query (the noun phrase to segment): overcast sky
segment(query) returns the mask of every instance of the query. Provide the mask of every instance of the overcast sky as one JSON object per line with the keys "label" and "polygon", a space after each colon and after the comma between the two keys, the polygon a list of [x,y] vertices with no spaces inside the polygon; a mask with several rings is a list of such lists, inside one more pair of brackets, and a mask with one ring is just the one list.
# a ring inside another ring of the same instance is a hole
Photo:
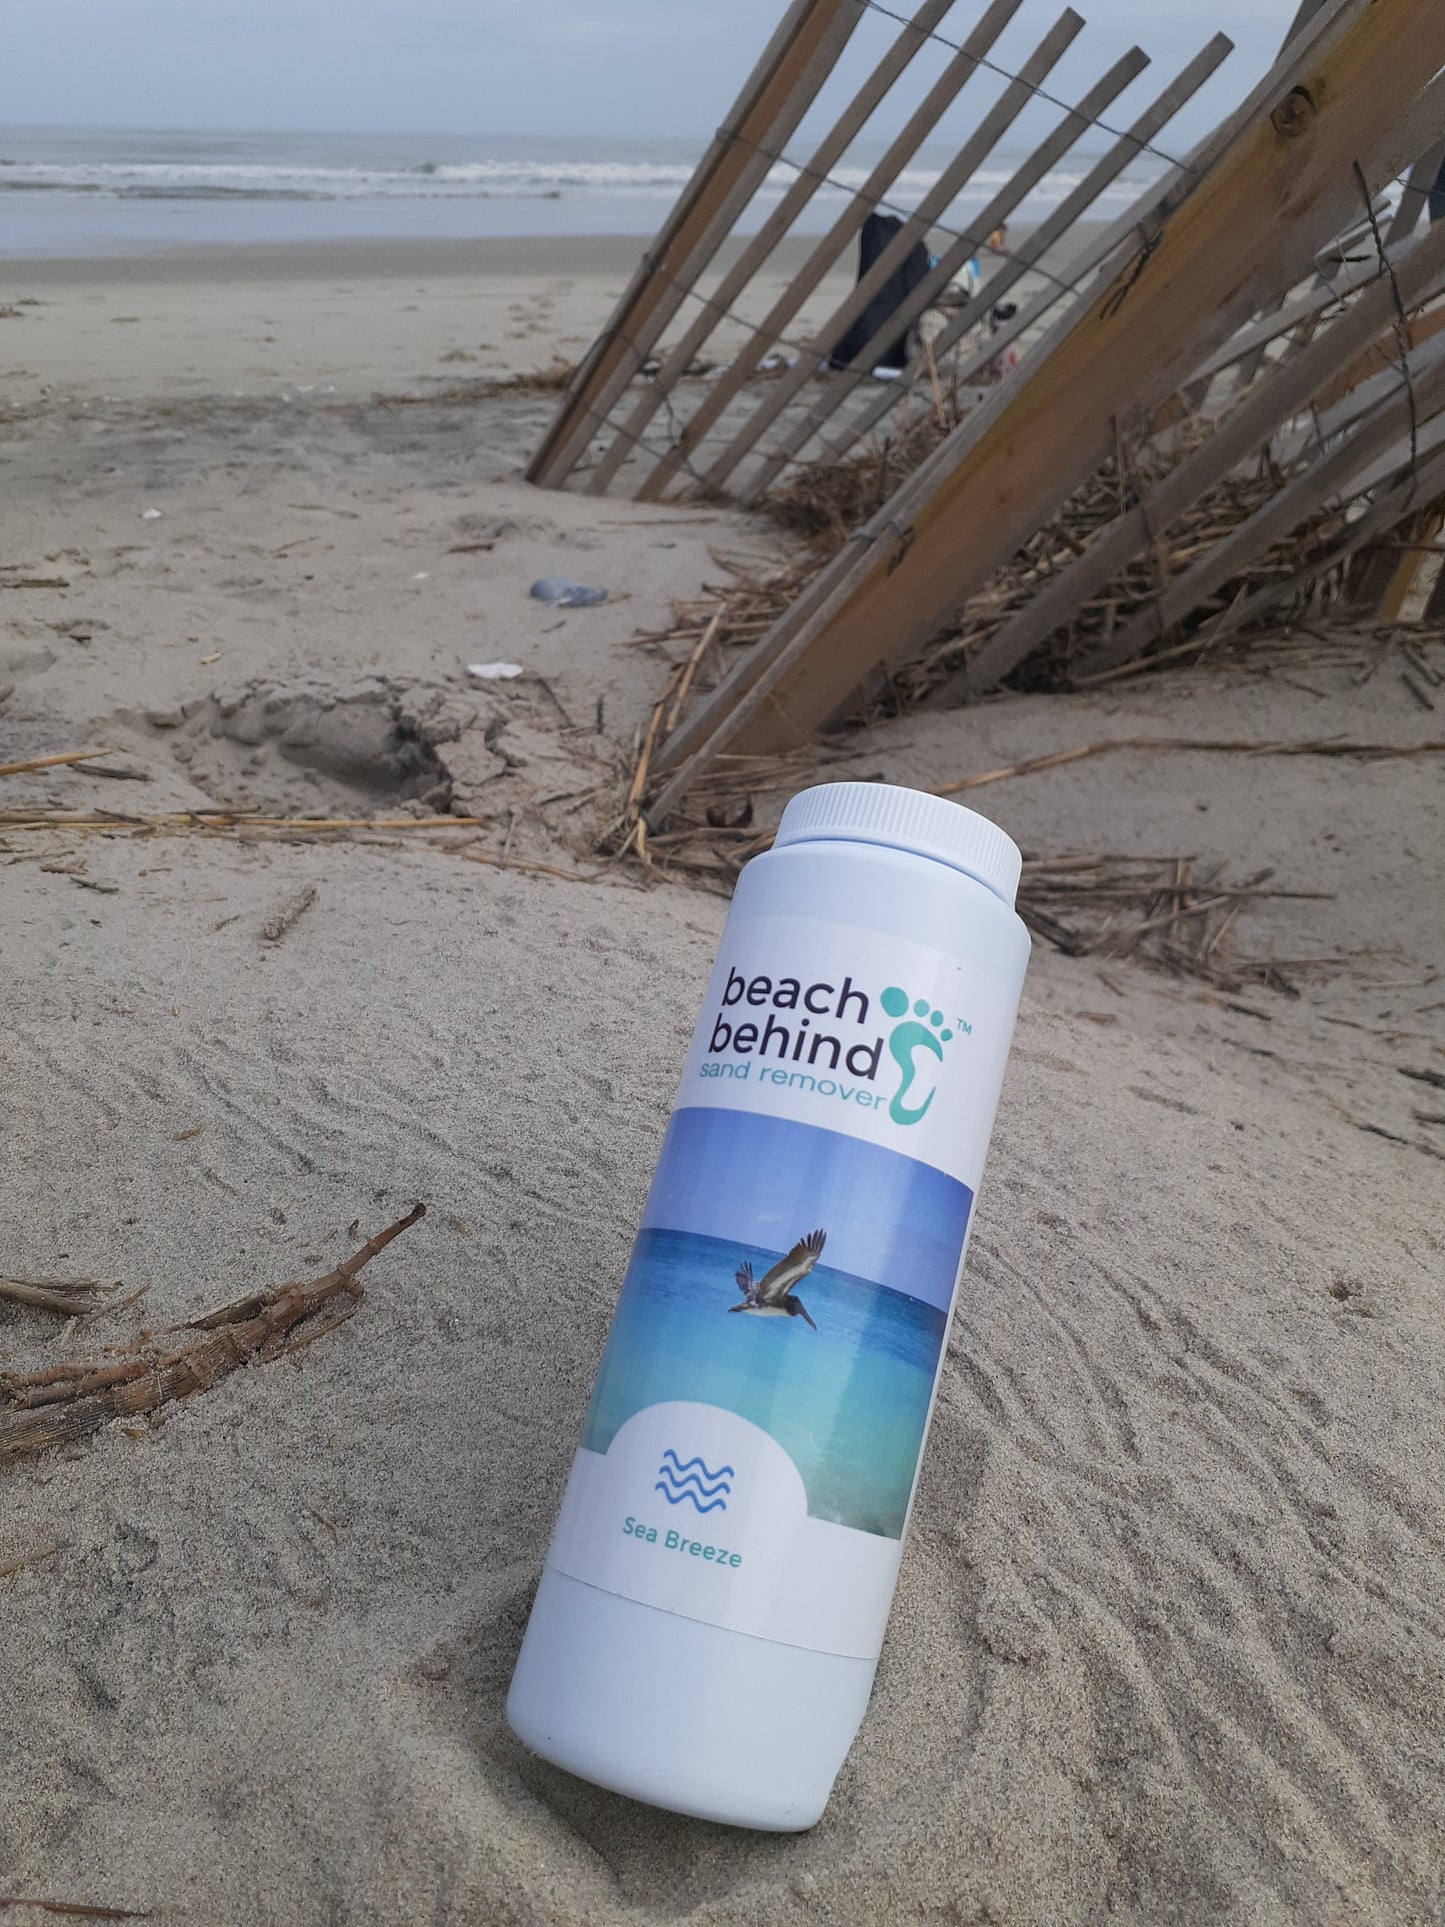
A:
{"label": "overcast sky", "polygon": [[[712,132],[782,11],[783,0],[84,0],[0,0],[0,123],[148,127],[704,137]],[[1134,38],[1155,58],[1149,79],[1156,86],[1217,30],[1238,43],[1222,77],[1184,126],[1191,138],[1242,94],[1272,58],[1295,0],[1078,0],[1090,24],[1058,79],[1089,81]],[[1027,0],[1000,47],[1000,58],[1017,60],[1053,19],[1059,0]],[[856,35],[846,80],[870,67],[894,25],[874,15]],[[982,8],[960,3],[944,30],[964,32]]]}

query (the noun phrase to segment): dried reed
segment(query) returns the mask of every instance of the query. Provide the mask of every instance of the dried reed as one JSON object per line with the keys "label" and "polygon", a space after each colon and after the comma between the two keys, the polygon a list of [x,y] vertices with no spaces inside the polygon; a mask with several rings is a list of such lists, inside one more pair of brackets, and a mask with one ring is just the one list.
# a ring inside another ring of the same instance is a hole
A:
{"label": "dried reed", "polygon": [[313,1341],[353,1315],[363,1294],[356,1274],[392,1240],[426,1214],[420,1202],[409,1213],[366,1242],[357,1252],[323,1276],[251,1294],[179,1327],[142,1335],[134,1343],[109,1349],[98,1357],[29,1372],[0,1375],[0,1458],[80,1440],[113,1418],[145,1416],[172,1401],[206,1391],[242,1365],[268,1363]]}

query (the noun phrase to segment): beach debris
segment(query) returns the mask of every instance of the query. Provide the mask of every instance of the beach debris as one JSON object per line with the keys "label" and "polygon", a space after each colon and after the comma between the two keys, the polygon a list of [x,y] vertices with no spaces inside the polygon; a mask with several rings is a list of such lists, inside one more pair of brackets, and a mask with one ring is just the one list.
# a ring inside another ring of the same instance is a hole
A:
{"label": "beach debris", "polygon": [[1365,760],[1384,760],[1445,753],[1445,740],[1403,745],[1327,738],[1300,740],[1161,738],[1126,736],[1099,741],[970,775],[937,787],[934,794],[950,796],[997,781],[1048,770],[1116,750],[1164,752],[1221,753],[1266,756],[1356,757]]}
{"label": "beach debris", "polygon": [[261,936],[263,942],[272,946],[280,944],[308,908],[316,901],[318,893],[316,885],[312,884],[305,887],[263,925]]}
{"label": "beach debris", "polygon": [[148,520],[161,519],[162,511],[154,507],[147,507],[140,512],[141,519]]}
{"label": "beach debris", "polygon": [[1274,870],[1264,869],[1235,884],[1227,881],[1223,864],[1201,864],[1195,856],[1157,857],[1068,855],[1046,858],[1024,857],[1017,903],[1019,914],[1035,934],[1067,956],[1130,957],[1175,976],[1200,979],[1223,991],[1237,991],[1252,984],[1297,996],[1296,975],[1339,967],[1339,960],[1327,957],[1282,960],[1242,953],[1233,939],[1235,922],[1246,905],[1267,898],[1329,901],[1330,893],[1268,888]]}
{"label": "beach debris", "polygon": [[74,765],[76,773],[109,780],[151,782],[155,780],[153,772],[139,767],[84,762]]}
{"label": "beach debris", "polygon": [[0,777],[40,771],[49,768],[87,763],[117,753],[111,749],[90,749],[48,755],[0,764]]}
{"label": "beach debris", "polygon": [[11,1559],[0,1565],[0,1579],[5,1579],[56,1556],[58,1549],[54,1545],[35,1549],[27,1554]]}
{"label": "beach debris", "polygon": [[754,814],[752,799],[748,798],[732,815],[725,805],[709,805],[704,818],[713,829],[744,830],[752,825]]}
{"label": "beach debris", "polygon": [[332,1270],[306,1282],[290,1283],[247,1295],[179,1326],[141,1334],[132,1344],[109,1348],[99,1356],[29,1372],[0,1373],[0,1458],[83,1439],[115,1417],[136,1417],[154,1412],[172,1402],[208,1390],[242,1365],[270,1363],[328,1333],[353,1315],[364,1293],[356,1274],[395,1238],[426,1214],[420,1201],[406,1215],[384,1229]]}
{"label": "beach debris", "polygon": [[529,592],[532,597],[546,604],[568,608],[594,606],[607,601],[608,593],[606,588],[586,586],[562,577],[543,577],[533,582]]}
{"label": "beach debris", "polygon": [[86,1316],[98,1310],[106,1309],[119,1287],[115,1281],[108,1283],[96,1279],[8,1278],[0,1277],[0,1299],[68,1317]]}
{"label": "beach debris", "polygon": [[[1176,977],[1197,979],[1225,993],[1256,985],[1295,995],[1295,977],[1341,967],[1341,959],[1325,956],[1281,960],[1242,950],[1235,925],[1248,905],[1273,898],[1324,902],[1331,894],[1272,886],[1273,870],[1264,869],[1233,883],[1220,863],[1202,862],[1197,855],[1068,854],[1024,857],[1017,899],[1017,911],[1036,937],[1068,956],[1132,959]],[[730,893],[743,866],[773,843],[772,829],[754,830],[748,813],[729,814],[732,792],[706,810],[706,820],[649,833],[643,817],[628,831],[620,820],[612,832],[620,855],[635,854],[657,875],[681,877]],[[775,785],[782,793],[797,787],[803,772],[785,772]],[[985,778],[1017,773],[1015,765]]]}
{"label": "beach debris", "polygon": [[93,812],[71,811],[39,806],[33,809],[0,809],[0,836],[15,832],[58,829],[111,835],[127,831],[137,834],[267,835],[290,839],[339,838],[366,833],[430,833],[472,829],[489,824],[490,818],[474,816],[447,816],[384,818],[279,817],[220,809],[139,814],[116,811]]}
{"label": "beach debris", "polygon": [[[567,387],[574,372],[572,365],[559,361],[551,367],[498,378],[483,378],[432,389],[428,391],[376,396],[376,405],[382,407],[465,404],[511,396],[551,393]],[[335,392],[333,388],[321,392]]]}
{"label": "beach debris", "polygon": [[486,681],[511,679],[522,676],[525,672],[523,665],[502,661],[485,663],[467,664],[467,674],[477,680]]}
{"label": "beach debris", "polygon": [[1419,681],[1406,670],[1400,670],[1400,680],[1417,704],[1426,711],[1434,711],[1436,706],[1434,700],[1421,685]]}
{"label": "beach debris", "polygon": [[0,1912],[15,1909],[34,1909],[56,1917],[87,1920],[110,1921],[142,1920],[152,1918],[149,1910],[135,1910],[44,1898],[0,1895]]}

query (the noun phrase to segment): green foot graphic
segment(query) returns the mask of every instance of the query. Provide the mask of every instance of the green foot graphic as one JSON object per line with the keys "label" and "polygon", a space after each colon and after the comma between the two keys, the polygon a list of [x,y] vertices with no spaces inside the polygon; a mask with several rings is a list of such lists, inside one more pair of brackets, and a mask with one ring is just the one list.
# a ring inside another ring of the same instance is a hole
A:
{"label": "green foot graphic", "polygon": [[922,1048],[941,1061],[944,1055],[943,1046],[954,1034],[944,1026],[943,1012],[931,1009],[926,999],[912,1001],[904,990],[891,985],[881,994],[880,1005],[890,1018],[900,1019],[889,1034],[888,1047],[901,1072],[901,1080],[889,1106],[889,1117],[899,1125],[912,1125],[922,1120],[932,1101],[935,1092],[931,1089],[921,1104],[910,1106],[905,1103],[918,1075],[915,1052]]}

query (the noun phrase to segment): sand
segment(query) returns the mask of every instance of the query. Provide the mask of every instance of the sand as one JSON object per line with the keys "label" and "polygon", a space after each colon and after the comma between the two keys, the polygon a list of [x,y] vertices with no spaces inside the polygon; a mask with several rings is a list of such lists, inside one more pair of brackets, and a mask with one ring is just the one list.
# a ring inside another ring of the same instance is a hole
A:
{"label": "sand", "polygon": [[[0,1892],[140,1909],[159,1922],[643,1922],[1445,1922],[1445,1390],[1441,1092],[1402,1071],[1445,1071],[1439,764],[1118,754],[975,793],[1029,850],[1188,851],[1329,899],[1264,902],[1244,922],[1251,949],[1334,961],[1294,997],[1208,988],[1036,949],[875,1702],[822,1825],[797,1840],[748,1836],[634,1807],[533,1761],[506,1732],[502,1698],[725,903],[697,890],[505,873],[434,849],[77,838],[1,849],[0,1274],[116,1277],[148,1299],[77,1341],[42,1314],[0,1304],[0,1362],[30,1364],[325,1267],[420,1196],[429,1216],[372,1264],[357,1317],[292,1360],[242,1372],[148,1427],[0,1469],[0,1566],[46,1554],[0,1580],[11,1663],[0,1677]],[[0,561],[69,586],[0,593],[0,758],[105,743],[149,784],[60,772],[6,780],[1,800],[157,810],[209,802],[396,814],[444,802],[487,817],[472,853],[579,866],[661,668],[630,641],[716,570],[708,550],[762,554],[771,538],[745,517],[534,493],[516,479],[547,399],[443,400],[449,348],[485,339],[472,272],[382,260],[290,262],[262,285],[193,263],[26,265],[22,320],[1,323],[6,481]],[[847,745],[842,771],[926,784],[1111,734],[1367,738],[1409,745],[1441,732],[1391,674],[1263,679],[1220,669],[1092,697],[1016,700],[890,725]],[[616,282],[565,249],[545,273],[499,266],[490,299],[530,317],[513,367],[574,351]],[[532,576],[556,570],[629,598],[565,615],[527,599]],[[277,946],[260,931],[307,884],[317,898]],[[505,658],[528,674],[478,685],[465,664]],[[282,352],[264,363],[249,332],[265,313]]]}

